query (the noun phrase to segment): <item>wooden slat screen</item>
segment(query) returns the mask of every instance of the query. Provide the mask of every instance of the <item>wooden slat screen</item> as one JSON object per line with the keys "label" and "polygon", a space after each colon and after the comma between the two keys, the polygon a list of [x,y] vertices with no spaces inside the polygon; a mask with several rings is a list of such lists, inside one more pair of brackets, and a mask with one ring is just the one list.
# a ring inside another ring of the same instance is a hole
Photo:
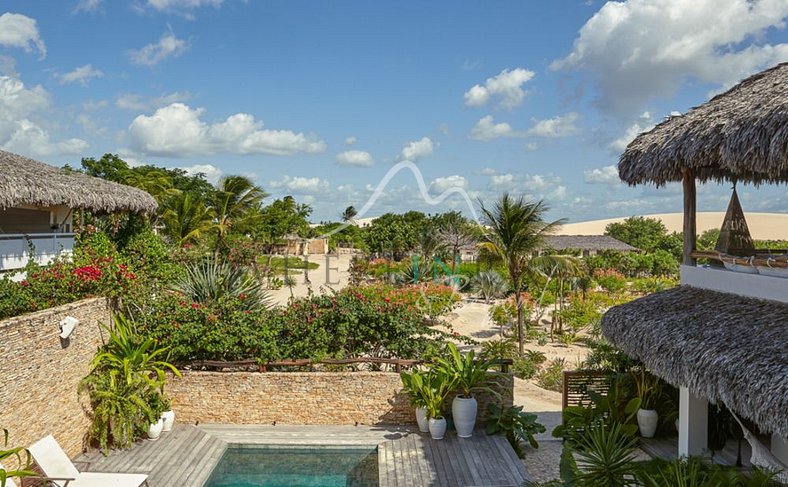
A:
{"label": "wooden slat screen", "polygon": [[585,406],[592,402],[587,392],[589,389],[601,394],[607,394],[610,386],[610,374],[604,372],[594,371],[584,371],[563,371],[563,388],[562,407],[566,408],[569,406]]}

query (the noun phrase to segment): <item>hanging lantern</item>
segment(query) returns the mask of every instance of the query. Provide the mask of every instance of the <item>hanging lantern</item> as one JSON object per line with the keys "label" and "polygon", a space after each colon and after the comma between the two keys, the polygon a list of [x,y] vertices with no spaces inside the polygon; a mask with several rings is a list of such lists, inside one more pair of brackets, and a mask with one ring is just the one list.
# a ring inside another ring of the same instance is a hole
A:
{"label": "hanging lantern", "polygon": [[755,254],[754,244],[749,231],[748,226],[736,191],[735,182],[734,184],[733,191],[722,226],[715,250],[726,254],[738,256],[751,256]]}

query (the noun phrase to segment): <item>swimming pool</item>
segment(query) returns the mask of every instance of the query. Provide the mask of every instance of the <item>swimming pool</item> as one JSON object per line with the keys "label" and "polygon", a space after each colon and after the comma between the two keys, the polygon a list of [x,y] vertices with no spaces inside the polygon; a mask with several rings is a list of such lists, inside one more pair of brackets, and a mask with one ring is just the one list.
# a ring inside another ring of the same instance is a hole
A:
{"label": "swimming pool", "polygon": [[269,487],[378,487],[378,464],[376,448],[340,447],[305,447],[291,448],[250,445],[233,445],[228,448],[214,469],[204,487],[250,487],[254,486]]}

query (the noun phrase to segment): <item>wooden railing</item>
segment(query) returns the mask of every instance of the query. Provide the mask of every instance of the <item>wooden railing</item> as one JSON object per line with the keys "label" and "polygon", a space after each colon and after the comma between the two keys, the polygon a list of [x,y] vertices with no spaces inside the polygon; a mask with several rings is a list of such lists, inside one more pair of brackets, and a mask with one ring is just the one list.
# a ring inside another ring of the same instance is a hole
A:
{"label": "wooden railing", "polygon": [[[206,369],[212,369],[216,371],[222,371],[254,368],[260,372],[268,372],[271,368],[286,367],[309,367],[312,371],[317,365],[340,366],[349,366],[367,364],[392,366],[395,372],[399,373],[405,368],[425,364],[426,361],[410,359],[398,359],[371,357],[360,357],[345,359],[325,359],[321,360],[299,359],[259,362],[253,359],[236,361],[222,361],[206,360],[194,361],[183,364],[179,364],[179,368]],[[510,358],[492,361],[492,365],[500,367],[501,373],[508,373],[513,362]]]}

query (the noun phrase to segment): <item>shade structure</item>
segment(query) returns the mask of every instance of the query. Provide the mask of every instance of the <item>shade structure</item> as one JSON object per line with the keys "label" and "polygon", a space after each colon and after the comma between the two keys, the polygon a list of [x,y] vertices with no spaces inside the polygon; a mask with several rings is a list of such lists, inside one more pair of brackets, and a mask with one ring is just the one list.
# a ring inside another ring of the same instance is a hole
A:
{"label": "shade structure", "polygon": [[765,432],[777,433],[788,439],[788,303],[762,300],[697,288],[684,285],[651,295],[610,309],[602,318],[602,332],[606,338],[629,355],[640,360],[656,374],[675,386],[685,386],[694,394],[714,402],[721,401],[739,415],[755,421]]}
{"label": "shade structure", "polygon": [[783,63],[746,79],[720,95],[682,115],[670,117],[649,131],[641,134],[630,143],[621,157],[618,165],[620,178],[631,185],[653,183],[659,186],[682,180],[684,169],[690,169],[698,181],[736,181],[755,184],[788,182],[788,80],[788,63]]}
{"label": "shade structure", "polygon": [[140,189],[75,172],[65,170],[16,154],[0,150],[0,209],[26,205],[49,207],[56,206],[64,206],[106,213],[127,211],[131,212],[148,213],[155,211],[157,204],[154,198],[148,193]]}

